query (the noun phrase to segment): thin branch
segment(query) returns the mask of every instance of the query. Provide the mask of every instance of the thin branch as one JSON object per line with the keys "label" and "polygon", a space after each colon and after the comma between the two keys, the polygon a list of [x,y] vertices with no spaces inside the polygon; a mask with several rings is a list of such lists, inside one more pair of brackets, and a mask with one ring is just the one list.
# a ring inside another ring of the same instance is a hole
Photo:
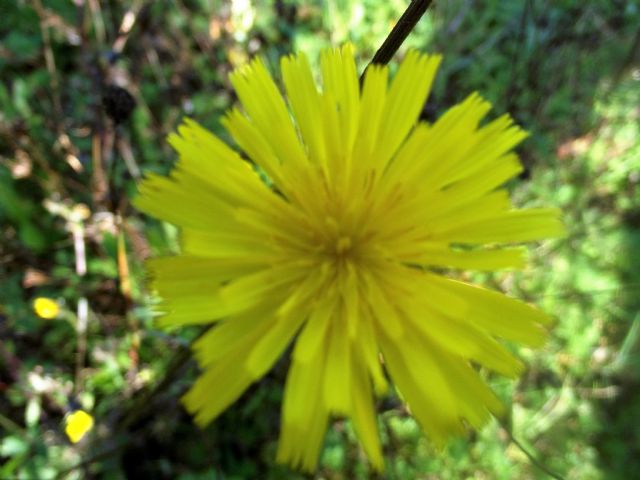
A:
{"label": "thin branch", "polygon": [[62,105],[60,97],[60,86],[58,73],[56,67],[49,28],[47,24],[47,13],[43,7],[41,0],[35,0],[33,5],[39,17],[40,29],[44,45],[44,55],[46,67],[50,77],[51,94],[52,98],[54,117],[55,122],[58,133],[62,133],[63,125],[62,119],[63,115],[62,109]]}
{"label": "thin branch", "polygon": [[551,470],[539,460],[520,443],[514,436],[510,429],[505,426],[503,422],[500,423],[503,429],[508,435],[511,442],[520,450],[521,450],[533,465],[550,477],[559,480],[565,480],[565,478],[556,473]]}
{"label": "thin branch", "polygon": [[56,478],[61,479],[65,477],[72,472],[77,470],[86,468],[96,462],[103,460],[112,456],[119,452],[124,445],[122,442],[118,442],[114,445],[99,451],[94,455],[84,459],[80,461],[76,464],[59,472]]}
{"label": "thin branch", "polygon": [[432,0],[412,0],[410,5],[407,8],[374,56],[369,65],[375,64],[379,64],[383,65],[388,63],[400,47],[420,19],[424,14],[432,2]]}

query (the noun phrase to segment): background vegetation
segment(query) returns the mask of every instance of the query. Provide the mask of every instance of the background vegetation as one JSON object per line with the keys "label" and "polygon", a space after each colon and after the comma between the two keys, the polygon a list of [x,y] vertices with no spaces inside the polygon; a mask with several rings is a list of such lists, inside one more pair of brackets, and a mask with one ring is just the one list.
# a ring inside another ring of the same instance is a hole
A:
{"label": "background vegetation", "polygon": [[[201,0],[122,1],[118,0],[15,0],[0,5],[0,474],[0,478],[175,478],[182,479],[307,478],[274,464],[282,381],[286,360],[205,431],[196,429],[177,401],[197,373],[186,348],[196,331],[164,332],[153,329],[150,294],[145,289],[142,261],[151,254],[169,254],[177,250],[176,230],[138,214],[129,206],[140,171],[168,171],[175,157],[164,139],[187,114],[220,134],[218,118],[235,101],[226,75],[255,53],[275,64],[280,54],[303,49],[313,58],[321,47],[353,41],[364,67],[406,6],[407,1]],[[513,439],[554,472],[567,479],[627,479],[640,477],[640,63],[640,5],[620,0],[437,0],[404,46],[445,54],[445,60],[423,117],[430,120],[475,89],[494,103],[496,114],[508,111],[533,134],[519,150],[528,169],[512,187],[518,205],[554,205],[563,209],[569,236],[565,240],[538,244],[526,272],[474,275],[474,279],[540,305],[557,319],[548,343],[541,351],[521,350],[529,368],[519,383],[490,380],[509,407],[509,417],[436,452],[395,398],[380,401],[380,423],[389,479],[547,479]],[[373,478],[347,422],[337,420],[330,429],[316,479]],[[71,444],[64,433],[64,413],[81,406],[97,420],[94,428],[79,444]],[[54,299],[62,308],[55,320],[39,318],[32,305],[39,296]]]}

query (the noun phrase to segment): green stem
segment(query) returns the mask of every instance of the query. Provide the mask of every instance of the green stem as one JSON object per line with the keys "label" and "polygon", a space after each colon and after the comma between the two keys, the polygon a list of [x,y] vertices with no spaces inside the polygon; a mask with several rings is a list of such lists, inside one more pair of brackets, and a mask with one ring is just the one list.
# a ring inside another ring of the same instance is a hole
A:
{"label": "green stem", "polygon": [[514,436],[510,429],[508,428],[501,422],[502,427],[508,435],[511,441],[517,448],[521,450],[533,465],[550,477],[559,480],[564,480],[564,478],[558,474],[552,471],[523,446]]}
{"label": "green stem", "polygon": [[24,435],[25,430],[12,420],[5,416],[0,413],[0,426],[6,430],[16,435]]}

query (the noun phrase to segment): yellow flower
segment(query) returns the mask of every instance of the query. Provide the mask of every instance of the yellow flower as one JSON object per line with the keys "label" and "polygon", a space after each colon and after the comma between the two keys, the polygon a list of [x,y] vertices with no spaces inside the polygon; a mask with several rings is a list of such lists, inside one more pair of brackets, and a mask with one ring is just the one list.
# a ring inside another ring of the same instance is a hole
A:
{"label": "yellow flower", "polygon": [[75,410],[67,415],[65,419],[65,432],[72,443],[77,443],[93,428],[94,420],[91,415],[83,410]]}
{"label": "yellow flower", "polygon": [[34,310],[36,314],[40,317],[44,319],[55,319],[59,314],[60,308],[57,302],[51,299],[43,297],[39,297],[34,300],[33,305]]}
{"label": "yellow flower", "polygon": [[482,123],[491,105],[474,93],[433,124],[417,122],[441,58],[410,51],[389,84],[387,66],[371,66],[360,90],[352,48],[325,50],[321,56],[322,89],[316,86],[307,58],[301,54],[284,58],[280,62],[288,106],[262,61],[258,59],[232,73],[231,79],[244,110],[232,109],[222,122],[250,162],[189,119],[168,140],[181,157],[170,178],[150,174],[141,184],[137,207],[182,229],[182,255],[155,259],[149,265],[157,292],[164,300],[162,326],[217,324],[193,345],[203,373],[182,401],[201,426],[210,422],[271,368],[290,342],[295,342],[285,389],[278,460],[306,470],[314,470],[330,415],[349,417],[374,468],[384,468],[372,396],[386,392],[387,373],[425,431],[437,443],[464,430],[465,423],[477,427],[502,410],[499,400],[480,378],[475,365],[514,378],[523,366],[497,338],[535,346],[544,342],[547,316],[522,302],[438,274],[441,268],[491,270],[524,266],[523,247],[493,248],[499,244],[512,244],[558,235],[563,231],[555,209],[512,210],[507,191],[498,187],[522,170],[512,148],[527,135],[506,116]]}

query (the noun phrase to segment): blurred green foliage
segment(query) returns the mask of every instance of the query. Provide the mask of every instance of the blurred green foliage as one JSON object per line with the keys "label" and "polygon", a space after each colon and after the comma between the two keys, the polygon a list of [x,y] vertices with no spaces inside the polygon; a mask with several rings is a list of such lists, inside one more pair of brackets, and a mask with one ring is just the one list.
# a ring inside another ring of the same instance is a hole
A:
{"label": "blurred green foliage", "polygon": [[[198,331],[170,333],[154,330],[151,310],[155,300],[144,288],[143,258],[177,251],[177,233],[173,227],[142,217],[128,206],[140,171],[167,171],[174,158],[164,138],[188,114],[226,138],[217,119],[235,101],[226,75],[252,55],[261,54],[275,67],[281,54],[304,49],[313,59],[322,47],[353,41],[363,69],[406,6],[404,1],[205,0],[113,1],[19,0],[1,6],[0,47],[0,478],[174,478],[183,479],[306,478],[274,463],[285,360],[206,430],[198,431],[177,401],[196,373],[186,348]],[[508,110],[532,135],[519,151],[528,170],[512,187],[519,205],[554,205],[563,209],[569,234],[566,240],[544,243],[531,250],[531,266],[525,272],[476,275],[472,278],[539,305],[557,318],[548,345],[540,351],[521,350],[529,368],[519,383],[489,379],[509,408],[508,417],[437,452],[394,398],[380,402],[380,422],[389,479],[521,479],[548,478],[511,439],[509,431],[547,468],[568,479],[630,479],[640,471],[640,219],[640,6],[626,1],[454,0],[436,3],[403,46],[444,53],[444,62],[423,116],[429,121],[474,90],[493,102],[496,116]],[[329,432],[316,479],[373,478],[349,423],[337,419]],[[64,435],[63,414],[79,406],[95,415],[96,426],[86,439],[73,446]],[[137,103],[129,119],[116,124],[105,113],[103,96],[113,84],[126,89]],[[34,314],[31,301],[40,296],[56,299],[62,308],[57,320],[43,320]],[[84,298],[90,307],[84,328],[81,307]]]}

